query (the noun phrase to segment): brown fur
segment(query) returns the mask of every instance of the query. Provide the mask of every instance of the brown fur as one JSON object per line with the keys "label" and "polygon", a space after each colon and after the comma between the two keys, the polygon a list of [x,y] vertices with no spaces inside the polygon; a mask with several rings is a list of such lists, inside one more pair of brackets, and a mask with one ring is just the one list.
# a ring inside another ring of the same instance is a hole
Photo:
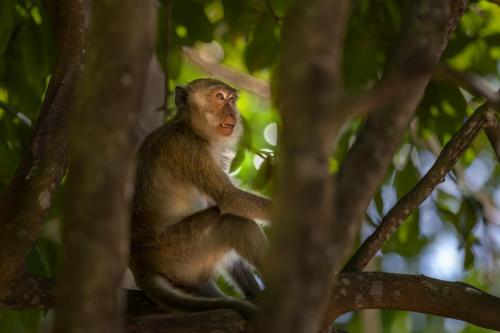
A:
{"label": "brown fur", "polygon": [[[242,128],[238,111],[230,97],[237,95],[234,89],[217,80],[201,79],[192,82],[187,87],[176,89],[176,104],[179,110],[177,117],[148,136],[138,152],[138,168],[133,210],[130,266],[140,287],[154,300],[165,306],[179,306],[189,310],[231,307],[249,316],[253,311],[253,306],[236,300],[193,298],[172,287],[176,285],[193,294],[205,296],[221,296],[213,281],[219,265],[228,264],[228,256],[235,252],[246,260],[237,259],[234,265],[229,265],[230,273],[240,281],[245,293],[253,297],[257,287],[246,261],[259,268],[267,243],[264,233],[253,219],[269,219],[270,200],[236,188],[223,170],[224,151],[236,143]],[[224,119],[235,120],[235,126],[230,136],[218,135],[217,127]]]}

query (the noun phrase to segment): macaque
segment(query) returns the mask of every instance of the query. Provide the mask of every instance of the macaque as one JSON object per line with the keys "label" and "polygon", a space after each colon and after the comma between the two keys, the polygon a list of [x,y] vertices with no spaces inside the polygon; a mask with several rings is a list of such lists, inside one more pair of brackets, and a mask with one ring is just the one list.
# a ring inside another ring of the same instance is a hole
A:
{"label": "macaque", "polygon": [[214,279],[222,269],[226,270],[247,299],[254,299],[261,290],[253,273],[253,268],[260,268],[268,243],[265,235],[255,220],[269,220],[271,201],[266,198],[247,192],[235,187],[225,171],[229,166],[226,152],[236,144],[242,132],[241,119],[236,105],[237,91],[216,79],[196,79],[184,87],[177,87],[175,91],[175,103],[178,110],[176,117],[150,134],[139,149],[135,193],[133,203],[130,268],[134,274],[138,286],[154,301],[164,307],[173,307],[191,311],[224,308],[232,308],[249,318],[256,313],[256,306],[250,302],[227,297],[218,289]]}

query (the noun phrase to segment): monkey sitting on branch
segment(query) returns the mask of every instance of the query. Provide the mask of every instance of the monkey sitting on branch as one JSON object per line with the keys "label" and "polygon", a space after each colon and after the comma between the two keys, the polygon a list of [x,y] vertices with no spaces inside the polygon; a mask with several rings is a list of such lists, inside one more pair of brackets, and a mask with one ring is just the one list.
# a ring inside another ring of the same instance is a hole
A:
{"label": "monkey sitting on branch", "polygon": [[227,165],[225,152],[235,146],[242,132],[242,127],[239,112],[236,106],[237,94],[233,88],[217,80],[211,79],[196,79],[184,87],[176,87],[174,100],[178,110],[176,117],[150,134],[139,149],[138,156],[137,174],[132,217],[130,265],[138,286],[154,301],[164,307],[172,307],[190,311],[224,308],[233,308],[248,318],[255,314],[256,308],[253,303],[224,296],[214,280],[221,269],[225,269],[247,299],[254,299],[261,289],[253,273],[253,267],[259,269],[267,246],[266,236],[254,219],[269,220],[271,201],[235,187],[224,170]]}

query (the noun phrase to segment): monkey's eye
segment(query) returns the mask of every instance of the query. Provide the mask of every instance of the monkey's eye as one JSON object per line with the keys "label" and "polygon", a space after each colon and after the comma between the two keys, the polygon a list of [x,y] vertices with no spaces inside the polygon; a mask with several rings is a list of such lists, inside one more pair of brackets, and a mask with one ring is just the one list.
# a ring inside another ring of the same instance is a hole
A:
{"label": "monkey's eye", "polygon": [[223,93],[219,92],[217,94],[216,92],[216,97],[221,100],[224,100],[225,98]]}

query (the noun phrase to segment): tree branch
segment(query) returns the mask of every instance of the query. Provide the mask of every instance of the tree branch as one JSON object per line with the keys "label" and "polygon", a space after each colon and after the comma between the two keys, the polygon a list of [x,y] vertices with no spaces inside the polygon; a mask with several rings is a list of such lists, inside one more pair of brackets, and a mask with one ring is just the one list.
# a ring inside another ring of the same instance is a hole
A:
{"label": "tree branch", "polygon": [[473,96],[484,97],[491,106],[496,108],[500,108],[500,94],[491,89],[488,83],[483,79],[479,76],[471,73],[464,73],[456,71],[448,67],[440,67],[436,72],[437,77],[443,76],[448,78],[457,83],[461,87],[470,92]]}
{"label": "tree branch", "polygon": [[241,315],[233,310],[223,309],[225,310],[217,310],[194,313],[168,313],[170,314],[161,313],[130,318],[125,321],[128,333],[140,333],[144,332],[165,333],[204,333],[208,332],[227,333],[248,333],[252,332],[250,323],[242,318]]}
{"label": "tree branch", "polygon": [[63,209],[65,220],[63,231],[63,257],[58,286],[57,302],[54,326],[54,332],[120,332],[118,298],[119,284],[127,262],[130,207],[133,185],[134,160],[137,138],[134,134],[134,127],[139,118],[148,65],[152,58],[155,40],[156,24],[152,1],[118,0],[92,0],[92,19],[88,55],[70,125],[70,147],[71,157],[65,202]]}
{"label": "tree branch", "polygon": [[51,278],[43,278],[26,275],[17,279],[16,283],[12,286],[11,291],[6,297],[0,297],[0,310],[5,309],[31,309],[35,308],[46,309],[53,307],[54,293],[54,280]]}
{"label": "tree branch", "polygon": [[271,98],[271,91],[270,84],[265,81],[244,73],[243,73],[219,63],[214,62],[214,63],[205,61],[194,48],[183,46],[183,52],[189,60],[201,68],[210,75],[249,91],[263,98]]}
{"label": "tree branch", "polygon": [[[383,78],[389,80],[394,77],[415,77],[402,88],[403,92],[390,107],[379,110],[370,114],[342,164],[337,176],[334,225],[335,230],[331,247],[328,251],[337,254],[337,261],[333,264],[337,269],[349,252],[362,223],[369,203],[384,177],[405,131],[431,77],[432,73],[449,41],[450,37],[466,7],[467,0],[422,0],[410,2],[399,43],[388,60],[388,66]],[[331,314],[335,311],[335,305],[330,303],[322,324],[323,330],[333,322]]]}
{"label": "tree branch", "polygon": [[[350,311],[366,309],[393,309],[423,313],[461,320],[489,329],[500,330],[500,321],[498,317],[500,310],[500,298],[493,296],[465,283],[443,281],[423,276],[407,275],[388,273],[372,272],[368,273],[345,273],[341,274],[338,288],[332,301],[332,306],[335,310],[331,318],[336,318],[340,315]],[[329,332],[323,329],[322,333]]]}
{"label": "tree branch", "polygon": [[[448,67],[443,67],[437,72],[437,76],[445,76],[456,82],[464,89],[468,91],[473,95],[485,98],[488,104],[499,112],[500,112],[500,91],[496,92],[491,89],[486,81],[480,77],[476,75],[468,73],[462,73],[455,71]],[[500,161],[500,125],[498,120],[496,117],[492,117],[490,122],[485,127],[486,134],[499,161]]]}
{"label": "tree branch", "polygon": [[337,108],[341,110],[345,110],[346,115],[350,117],[362,116],[383,108],[392,107],[396,106],[401,97],[407,95],[407,85],[420,76],[417,72],[416,76],[411,75],[397,76],[382,79],[377,85],[367,92],[354,97],[352,96],[347,97],[338,102]]}
{"label": "tree branch", "polygon": [[[462,320],[482,327],[499,330],[500,299],[465,283],[444,281],[422,276],[372,272],[353,272],[340,274],[339,285],[331,300],[335,310],[331,315],[334,319],[346,312],[367,309],[393,309],[423,313]],[[124,320],[129,332],[164,332],[172,333],[205,332],[219,329],[222,332],[239,333],[252,331],[248,323],[237,313],[231,310],[219,310],[196,313],[167,313],[149,300],[141,290],[125,290],[128,301],[128,310]],[[0,302],[0,309],[13,308],[40,308],[47,309],[52,307],[53,281],[49,279],[42,279],[36,286],[36,292],[30,292],[31,286],[25,285],[24,289],[16,289],[16,298],[6,302]],[[22,300],[28,294],[38,295],[29,301]]]}
{"label": "tree branch", "polygon": [[500,0],[488,0],[488,1],[497,5],[500,6]]}
{"label": "tree branch", "polygon": [[56,35],[56,63],[45,96],[30,145],[25,152],[20,165],[5,192],[0,195],[0,295],[5,296],[11,291],[11,287],[15,280],[24,273],[25,259],[33,245],[42,225],[42,221],[46,215],[52,199],[66,170],[67,160],[67,148],[66,121],[71,109],[76,84],[80,76],[84,35],[84,19],[80,1],[76,0],[45,2],[50,5],[49,12]]}
{"label": "tree branch", "polygon": [[277,207],[276,216],[273,220],[273,240],[263,276],[268,288],[262,299],[262,315],[256,325],[256,332],[290,333],[316,332],[326,303],[324,290],[329,288],[335,253],[327,250],[331,242],[333,211],[333,185],[329,171],[329,159],[337,134],[347,117],[343,111],[336,108],[336,102],[343,96],[342,77],[342,53],[345,30],[350,13],[348,0],[314,0],[310,1],[295,1],[285,19],[283,30],[283,50],[280,63],[277,96],[282,116],[282,128],[279,154]]}
{"label": "tree branch", "polygon": [[431,194],[435,187],[441,183],[446,175],[453,167],[461,156],[483,128],[493,114],[486,106],[482,106],[475,111],[473,115],[469,118],[461,128],[445,146],[433,165],[420,181],[405,195],[396,204],[387,214],[373,233],[363,243],[345,266],[343,271],[347,272],[354,271],[361,271],[368,263],[388,239],[414,210]]}
{"label": "tree branch", "polygon": [[[393,77],[414,77],[400,88],[402,92],[395,100],[391,107],[382,109],[370,114],[342,164],[337,179],[336,223],[334,247],[333,252],[337,252],[341,249],[349,249],[360,227],[369,203],[386,173],[396,149],[423,94],[434,68],[449,40],[451,34],[465,9],[466,1],[462,0],[446,1],[421,0],[412,2],[401,38],[400,42],[391,58],[388,62],[389,66],[384,76],[389,83]],[[341,258],[345,258],[349,251],[343,250]]]}

